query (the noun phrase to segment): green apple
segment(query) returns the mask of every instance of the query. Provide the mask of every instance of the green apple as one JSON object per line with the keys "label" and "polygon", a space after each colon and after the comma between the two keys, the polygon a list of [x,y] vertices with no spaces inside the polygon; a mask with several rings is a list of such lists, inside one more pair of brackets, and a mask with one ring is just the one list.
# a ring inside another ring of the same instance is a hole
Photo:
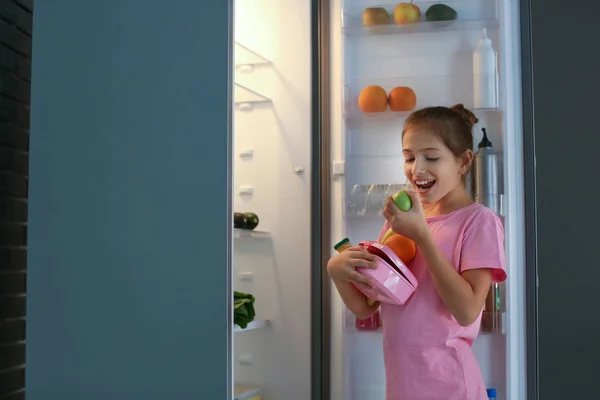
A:
{"label": "green apple", "polygon": [[410,197],[406,191],[407,190],[400,190],[392,196],[392,199],[396,205],[399,209],[405,212],[411,209],[412,207],[412,202]]}

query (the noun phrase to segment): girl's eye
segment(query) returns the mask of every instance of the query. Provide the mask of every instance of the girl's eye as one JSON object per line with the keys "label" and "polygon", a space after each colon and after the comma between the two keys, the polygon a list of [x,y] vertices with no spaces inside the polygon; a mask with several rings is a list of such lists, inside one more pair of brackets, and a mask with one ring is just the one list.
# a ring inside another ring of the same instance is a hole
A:
{"label": "girl's eye", "polygon": [[436,161],[440,158],[438,157],[436,158],[426,158],[427,161],[433,161],[431,162]]}
{"label": "girl's eye", "polygon": [[407,163],[415,161],[414,160],[414,158],[405,158],[405,162]]}

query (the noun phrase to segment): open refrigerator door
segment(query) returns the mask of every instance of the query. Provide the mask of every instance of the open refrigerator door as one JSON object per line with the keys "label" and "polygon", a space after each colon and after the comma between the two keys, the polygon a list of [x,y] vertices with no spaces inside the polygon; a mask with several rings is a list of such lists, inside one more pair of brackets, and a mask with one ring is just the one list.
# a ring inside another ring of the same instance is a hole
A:
{"label": "open refrigerator door", "polygon": [[[485,164],[486,146],[479,147],[485,131],[497,163],[494,170],[475,186],[491,188],[486,199],[477,198],[498,213],[504,223],[508,281],[491,286],[485,308],[480,333],[473,347],[487,387],[495,390],[498,399],[520,400],[526,398],[525,343],[525,288],[523,192],[520,182],[523,175],[521,109],[518,3],[507,0],[463,0],[382,4],[374,0],[330,0],[331,52],[331,156],[333,176],[331,182],[331,244],[347,236],[351,243],[377,239],[384,221],[382,211],[384,199],[405,185],[401,136],[403,122],[413,110],[434,105],[451,106],[460,102],[474,112],[479,121],[473,128],[475,153],[479,152],[481,164]],[[368,321],[359,321],[346,309],[333,288],[332,295],[332,399],[349,400],[385,399],[385,379],[382,350],[381,323],[376,315]]]}

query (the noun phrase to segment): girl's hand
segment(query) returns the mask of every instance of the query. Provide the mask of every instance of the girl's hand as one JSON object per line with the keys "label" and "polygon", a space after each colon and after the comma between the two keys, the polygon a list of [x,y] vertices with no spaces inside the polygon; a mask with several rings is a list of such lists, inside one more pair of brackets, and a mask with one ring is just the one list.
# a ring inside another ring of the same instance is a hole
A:
{"label": "girl's hand", "polygon": [[376,268],[375,257],[360,246],[354,246],[347,249],[341,253],[331,258],[327,265],[327,270],[330,277],[335,281],[342,281],[349,282],[364,286],[371,287],[371,278],[362,274],[355,270],[356,267],[371,268]]}
{"label": "girl's hand", "polygon": [[413,191],[407,191],[412,201],[412,208],[405,212],[400,210],[393,201],[391,196],[388,197],[383,211],[383,215],[390,224],[392,231],[396,233],[404,236],[416,242],[423,237],[429,228],[426,219],[424,210],[421,202],[417,194]]}

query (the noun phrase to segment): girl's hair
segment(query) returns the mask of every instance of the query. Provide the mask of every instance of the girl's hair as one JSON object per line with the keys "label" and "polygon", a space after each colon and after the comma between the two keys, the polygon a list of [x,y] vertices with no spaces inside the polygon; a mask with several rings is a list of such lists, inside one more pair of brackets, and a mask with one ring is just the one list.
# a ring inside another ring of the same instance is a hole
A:
{"label": "girl's hair", "polygon": [[456,157],[460,157],[468,150],[473,150],[473,136],[472,131],[473,127],[478,121],[477,117],[469,110],[464,107],[463,104],[457,104],[449,108],[440,106],[423,108],[412,113],[405,121],[402,136],[408,131],[417,127],[422,128],[424,125],[432,131]]}

